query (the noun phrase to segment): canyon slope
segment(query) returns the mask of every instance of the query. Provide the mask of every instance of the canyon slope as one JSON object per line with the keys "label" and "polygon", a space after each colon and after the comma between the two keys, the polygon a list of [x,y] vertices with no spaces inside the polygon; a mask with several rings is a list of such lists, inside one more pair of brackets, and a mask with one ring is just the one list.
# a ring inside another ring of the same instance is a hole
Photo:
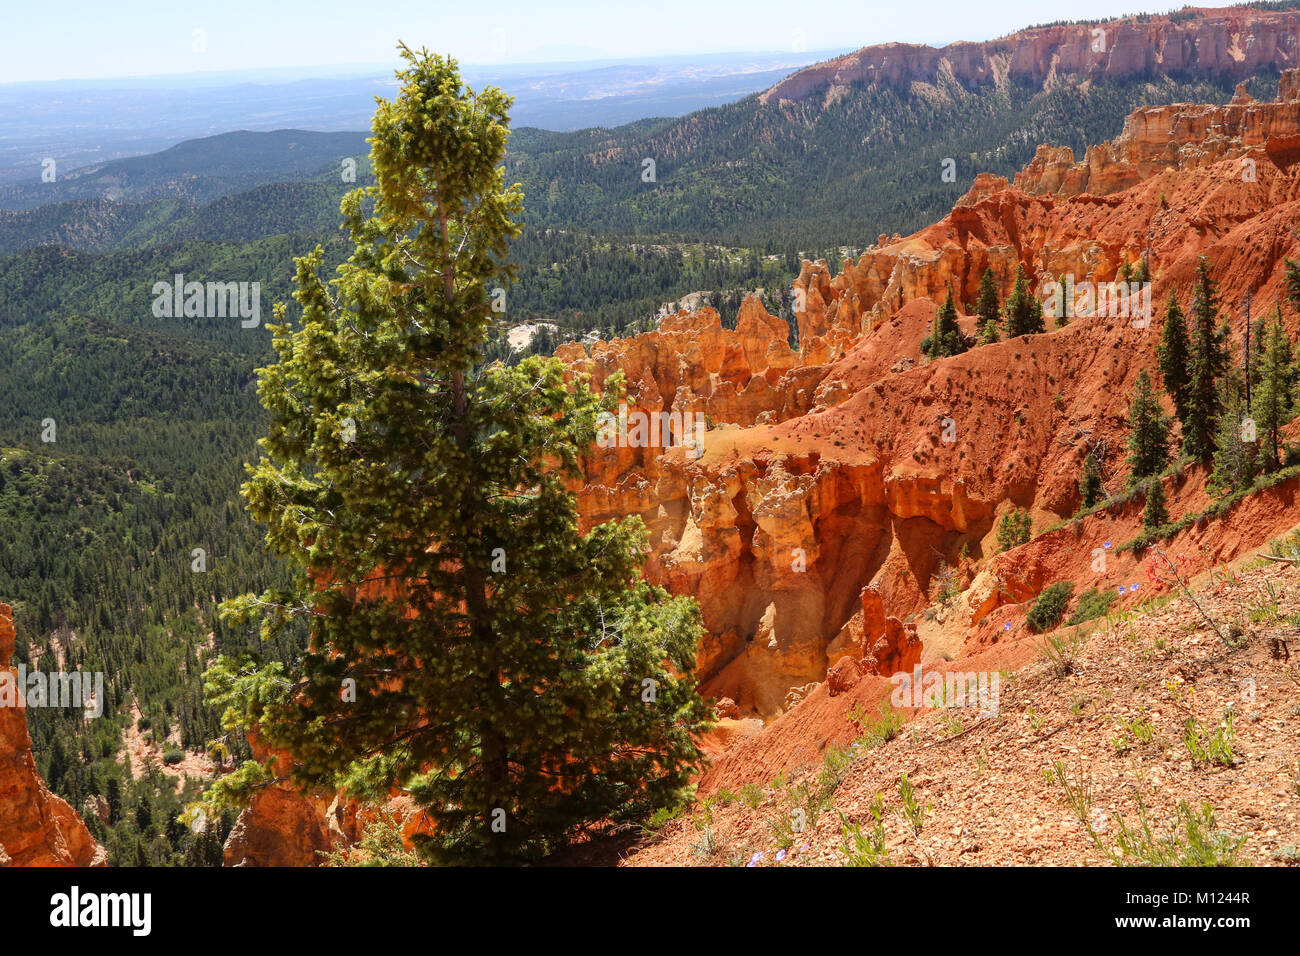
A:
{"label": "canyon slope", "polygon": [[[803,698],[845,656],[862,672],[889,675],[923,659],[998,640],[991,628],[1057,578],[1105,588],[1132,579],[1137,559],[1116,550],[1104,574],[1090,571],[1093,549],[1132,538],[1141,530],[1139,502],[1066,523],[1079,509],[1078,477],[1089,449],[1103,457],[1107,489],[1123,489],[1127,407],[1137,374],[1152,367],[1170,289],[1187,305],[1198,258],[1208,257],[1238,353],[1247,292],[1262,309],[1284,301],[1285,258],[1300,254],[1293,226],[1300,221],[1300,72],[1283,73],[1277,101],[1257,103],[1240,90],[1229,105],[1182,104],[1138,109],[1117,138],[1076,161],[1070,149],[1045,146],[1014,181],[982,174],[946,218],[910,236],[885,237],[836,271],[824,262],[806,262],[795,282],[799,350],[788,347],[785,323],[767,314],[756,298],[744,302],[733,331],[710,309],[676,315],[636,338],[562,347],[556,354],[600,388],[613,372],[623,372],[633,413],[703,415],[710,426],[697,447],[599,448],[588,458],[578,505],[587,526],[633,513],[652,531],[647,577],[700,602],[708,632],[698,658],[706,692],[736,705],[736,717],[764,720]],[[992,269],[1005,298],[1021,265],[1036,287],[1069,272],[1079,281],[1108,282],[1145,256],[1151,265],[1156,318],[1147,327],[1126,317],[1081,317],[1055,330],[980,347],[933,363],[919,353],[937,306],[951,287],[959,303],[973,302],[984,269]],[[1196,572],[1287,529],[1296,517],[1283,507],[1256,525],[1224,520],[1221,530],[1194,529]],[[1173,519],[1207,506],[1204,470],[1194,466],[1167,481]],[[997,554],[995,523],[1013,507],[1029,510],[1038,537],[1008,554]],[[941,568],[955,569],[963,594],[944,621],[919,620]]]}
{"label": "canyon slope", "polygon": [[[0,706],[0,866],[107,866],[105,850],[96,843],[77,813],[63,799],[49,791],[37,773],[31,750],[24,706]],[[0,671],[9,687],[16,687],[17,673],[9,664],[15,645],[12,608],[0,603]]]}
{"label": "canyon slope", "polygon": [[[1206,865],[1187,845],[1189,818],[1218,852],[1242,866],[1295,866],[1300,860],[1300,778],[1293,741],[1300,721],[1300,670],[1289,650],[1300,630],[1288,620],[1300,612],[1300,569],[1288,562],[1245,561],[1194,590],[1194,601],[1174,595],[1147,611],[1085,626],[1064,673],[1036,655],[1037,640],[1026,638],[965,664],[973,669],[1002,668],[995,718],[966,707],[901,707],[894,713],[908,723],[854,725],[890,701],[890,681],[864,678],[848,691],[816,692],[779,721],[772,739],[747,740],[744,759],[726,758],[729,779],[652,836],[616,849],[621,865],[843,866],[1019,866]],[[1231,757],[1208,762],[1186,747],[1187,722],[1231,740]],[[1227,648],[1207,624],[1207,619],[1238,625],[1248,637]],[[610,847],[583,847],[566,862],[611,862]],[[900,790],[904,775],[923,814],[907,818]],[[853,825],[878,842],[872,854],[853,838]],[[1279,599],[1274,614],[1251,613],[1272,595]],[[783,755],[775,745],[786,736],[803,741]],[[803,813],[800,830],[789,822]]]}

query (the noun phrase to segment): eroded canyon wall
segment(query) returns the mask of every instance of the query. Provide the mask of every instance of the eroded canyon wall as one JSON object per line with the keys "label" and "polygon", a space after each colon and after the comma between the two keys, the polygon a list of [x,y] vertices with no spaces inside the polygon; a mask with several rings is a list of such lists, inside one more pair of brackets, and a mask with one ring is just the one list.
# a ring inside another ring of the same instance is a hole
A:
{"label": "eroded canyon wall", "polygon": [[1063,24],[1028,29],[987,42],[956,42],[940,48],[914,44],[893,43],[871,46],[796,72],[761,95],[763,104],[791,103],[815,97],[830,101],[839,90],[854,84],[885,85],[897,88],[932,87],[949,77],[967,85],[1016,82],[1042,86],[1064,78],[1113,80],[1193,74],[1202,77],[1242,78],[1269,69],[1281,70],[1296,67],[1300,25],[1300,11],[1236,8],[1203,8],[1174,15],[1130,16],[1106,22]]}
{"label": "eroded canyon wall", "polygon": [[[1060,327],[930,363],[918,351],[939,303],[951,288],[960,303],[972,303],[984,269],[992,269],[1005,297],[1020,266],[1036,288],[1068,272],[1080,281],[1113,282],[1125,263],[1150,260],[1157,312],[1171,289],[1187,292],[1200,255],[1212,260],[1226,318],[1239,328],[1236,305],[1248,291],[1266,303],[1282,299],[1285,256],[1295,254],[1300,178],[1284,144],[1300,133],[1300,73],[1284,73],[1277,102],[1257,103],[1240,93],[1231,104],[1174,106],[1137,110],[1114,142],[1090,151],[1083,162],[1045,147],[1015,181],[981,175],[947,218],[908,237],[885,238],[837,271],[824,262],[805,263],[795,282],[799,350],[787,346],[787,326],[747,299],[732,332],[711,308],[666,319],[659,330],[630,339],[564,347],[556,354],[600,388],[616,370],[626,377],[629,407],[650,414],[703,412],[710,426],[699,446],[599,448],[588,457],[578,504],[586,526],[627,514],[640,514],[652,532],[647,574],[655,582],[700,600],[708,633],[698,656],[706,692],[736,700],[744,714],[772,715],[844,655],[886,675],[921,653],[910,616],[928,604],[932,579],[941,565],[958,569],[967,585],[979,560],[992,556],[994,522],[1010,507],[1029,508],[1039,526],[1070,516],[1078,507],[1077,481],[1086,446],[1098,440],[1122,447],[1129,394],[1138,371],[1151,366],[1161,325],[1119,316],[1079,317]],[[985,586],[968,614],[972,625],[1004,600]],[[1123,466],[1121,453],[1108,463],[1112,478]]]}
{"label": "eroded canyon wall", "polygon": [[[20,702],[15,706],[0,705],[0,865],[19,866],[107,866],[106,853],[93,838],[80,817],[63,799],[49,791],[37,772],[26,722],[26,708]],[[0,603],[0,677],[11,689],[17,686],[17,670],[9,666],[15,643],[12,607]]]}

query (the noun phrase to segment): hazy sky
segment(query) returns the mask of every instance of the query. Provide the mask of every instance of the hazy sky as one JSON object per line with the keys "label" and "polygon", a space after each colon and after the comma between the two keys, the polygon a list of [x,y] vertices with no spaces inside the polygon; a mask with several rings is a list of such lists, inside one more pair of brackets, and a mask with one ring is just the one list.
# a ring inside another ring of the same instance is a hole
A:
{"label": "hazy sky", "polygon": [[[810,4],[796,0],[562,0],[495,4],[450,0],[225,0],[216,3],[174,0],[70,0],[54,3],[3,0],[3,34],[0,38],[0,82],[185,73],[200,71],[394,62],[393,48],[398,39],[479,64],[683,53],[790,50],[799,42],[809,52],[891,41],[933,43],[988,39],[1033,24],[1063,19],[1094,19],[1145,10],[1162,11],[1184,5],[1166,0],[995,0],[989,4],[962,0],[864,0]],[[1227,6],[1220,0],[1204,0],[1200,6]]]}

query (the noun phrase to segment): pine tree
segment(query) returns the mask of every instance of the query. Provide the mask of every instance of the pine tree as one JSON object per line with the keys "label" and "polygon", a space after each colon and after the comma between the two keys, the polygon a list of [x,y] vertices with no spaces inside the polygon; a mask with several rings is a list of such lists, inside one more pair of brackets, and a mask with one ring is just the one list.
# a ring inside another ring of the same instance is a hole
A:
{"label": "pine tree", "polygon": [[1242,381],[1235,371],[1224,378],[1220,400],[1222,411],[1216,422],[1215,441],[1213,456],[1213,469],[1206,489],[1216,497],[1222,497],[1246,488],[1258,473],[1258,425],[1250,417],[1244,401]]}
{"label": "pine tree", "polygon": [[1216,450],[1216,434],[1224,404],[1219,382],[1227,371],[1228,361],[1224,332],[1220,329],[1216,285],[1211,276],[1209,263],[1202,257],[1199,262],[1192,312],[1193,321],[1186,403],[1186,418],[1183,424],[1183,450],[1187,455],[1208,462]]}
{"label": "pine tree", "polygon": [[1274,471],[1280,466],[1281,456],[1280,430],[1288,419],[1288,399],[1290,391],[1290,343],[1283,326],[1281,309],[1274,312],[1273,320],[1260,340],[1260,360],[1258,368],[1258,379],[1253,396],[1252,415],[1260,438],[1259,465],[1266,472]]}
{"label": "pine tree", "polygon": [[1029,289],[1028,279],[1022,266],[1018,265],[1014,286],[1005,307],[1007,339],[1026,334],[1040,333],[1045,332],[1042,305]]}
{"label": "pine tree", "polygon": [[[1278,341],[1279,360],[1285,370],[1284,374],[1283,405],[1285,414],[1288,419],[1294,414],[1297,386],[1300,381],[1300,364],[1297,360],[1292,343],[1284,327]],[[1278,322],[1282,319],[1280,303],[1275,310]]]}
{"label": "pine tree", "polygon": [[978,325],[982,331],[992,322],[995,326],[1000,323],[1001,309],[997,284],[992,268],[988,267],[983,273],[978,289],[976,307],[975,311],[978,316]]}
{"label": "pine tree", "polygon": [[1093,507],[1103,496],[1104,492],[1101,469],[1094,452],[1090,451],[1085,457],[1079,489],[1082,501],[1081,508],[1086,509]]}
{"label": "pine tree", "polygon": [[1128,464],[1130,468],[1128,483],[1131,487],[1148,477],[1161,473],[1168,459],[1169,419],[1161,407],[1147,371],[1143,369],[1139,372],[1129,413],[1130,428]]}
{"label": "pine tree", "polygon": [[122,809],[122,800],[121,779],[116,776],[109,776],[106,787],[106,796],[108,807],[108,824],[116,824],[121,817]]}
{"label": "pine tree", "polygon": [[1070,321],[1070,312],[1073,307],[1073,303],[1069,303],[1067,309],[1066,294],[1066,276],[1062,273],[1057,280],[1057,293],[1052,304],[1052,311],[1054,315],[1054,328],[1059,329],[1065,327]]}
{"label": "pine tree", "polygon": [[1296,310],[1300,312],[1300,263],[1286,258],[1285,263],[1286,275],[1285,282],[1288,299]]}
{"label": "pine tree", "polygon": [[960,330],[952,289],[950,285],[944,304],[937,310],[932,325],[931,334],[922,342],[921,349],[923,353],[933,359],[957,355],[967,350],[967,345]]}
{"label": "pine tree", "polygon": [[997,527],[997,539],[1000,550],[1004,552],[1030,541],[1032,533],[1032,517],[1027,510],[1014,508],[1004,514]]}
{"label": "pine tree", "polygon": [[1171,287],[1162,337],[1157,349],[1158,366],[1166,393],[1171,397],[1179,424],[1186,428],[1187,406],[1187,392],[1189,381],[1189,345],[1185,320],[1174,291]]}
{"label": "pine tree", "polygon": [[1149,531],[1154,530],[1168,523],[1169,519],[1162,481],[1158,478],[1153,478],[1147,483],[1146,502],[1143,514],[1143,529]]}
{"label": "pine tree", "polygon": [[260,392],[271,426],[244,492],[249,512],[267,527],[267,545],[295,568],[295,587],[228,601],[222,612],[228,625],[258,621],[264,640],[297,626],[310,629],[310,643],[291,682],[280,665],[222,658],[204,676],[227,729],[254,728],[263,745],[288,754],[273,766],[249,761],[209,789],[210,819],[223,803],[238,803],[277,775],[380,803],[397,787],[406,789],[432,825],[417,847],[431,863],[481,863],[538,858],[586,827],[633,823],[683,798],[701,757],[693,739],[708,720],[692,674],[701,621],[694,599],[670,596],[639,578],[646,533],[638,518],[605,523],[582,535],[569,483],[595,440],[599,410],[618,398],[616,379],[602,405],[581,380],[566,386],[562,364],[532,356],[510,369],[481,362],[492,324],[492,290],[513,274],[504,264],[522,205],[520,188],[503,185],[509,98],[492,87],[475,94],[463,86],[455,61],[405,49],[398,96],[377,106],[371,142],[376,185],[350,193],[341,205],[356,249],[328,290],[320,276],[322,250],[296,260],[300,327],[293,330],[281,305],[271,328],[278,361],[260,372]]}

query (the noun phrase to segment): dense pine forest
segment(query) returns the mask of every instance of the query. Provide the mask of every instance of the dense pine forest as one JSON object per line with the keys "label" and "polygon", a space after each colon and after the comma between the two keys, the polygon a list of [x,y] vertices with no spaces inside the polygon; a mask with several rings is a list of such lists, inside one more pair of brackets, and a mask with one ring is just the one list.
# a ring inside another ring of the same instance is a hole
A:
{"label": "dense pine forest", "polygon": [[[1119,133],[1124,117],[1137,106],[1185,102],[1224,102],[1232,93],[1232,83],[1160,80],[1064,85],[1048,91],[1016,85],[970,89],[942,78],[933,91],[902,92],[885,86],[855,89],[826,106],[818,96],[782,107],[761,105],[757,96],[676,120],[635,124],[618,129],[555,133],[527,129],[516,133],[508,169],[525,187],[528,221],[693,241],[706,240],[753,249],[860,247],[873,243],[879,234],[908,233],[945,215],[981,171],[1012,177],[1043,143],[1071,146],[1079,159],[1087,145],[1109,140]],[[1276,89],[1276,76],[1263,76],[1246,83],[1251,94],[1270,99]],[[946,183],[941,175],[945,158],[956,161],[956,179]],[[644,161],[654,161],[654,182],[643,180]]]}

